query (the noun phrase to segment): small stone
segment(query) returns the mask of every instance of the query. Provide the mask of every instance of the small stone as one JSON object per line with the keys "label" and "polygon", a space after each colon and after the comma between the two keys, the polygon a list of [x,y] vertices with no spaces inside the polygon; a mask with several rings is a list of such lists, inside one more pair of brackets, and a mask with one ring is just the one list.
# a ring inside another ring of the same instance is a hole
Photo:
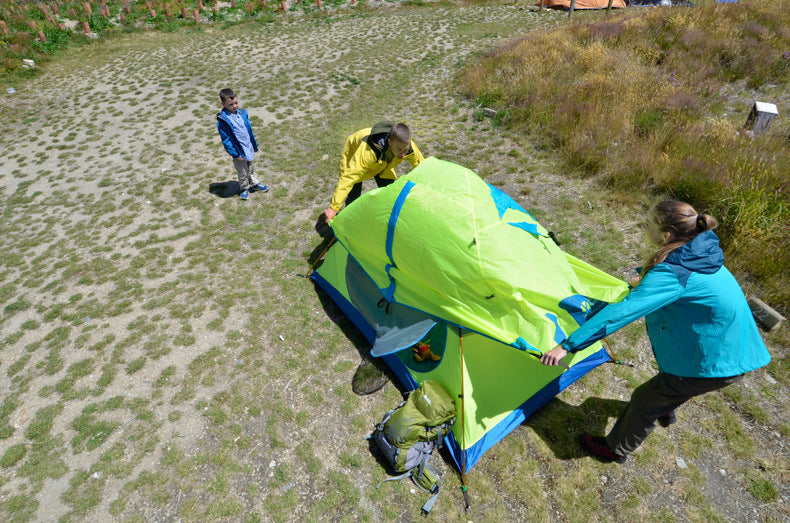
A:
{"label": "small stone", "polygon": [[679,456],[676,460],[677,466],[682,469],[687,469],[688,467],[685,461],[680,457]]}
{"label": "small stone", "polygon": [[721,474],[719,475],[725,476],[727,475],[725,470],[723,469],[719,469],[719,471],[717,471]]}
{"label": "small stone", "polygon": [[498,113],[494,110],[489,108],[483,108],[482,111],[483,116],[490,117],[494,117]]}
{"label": "small stone", "polygon": [[274,468],[276,466],[276,462],[275,460],[271,460],[269,464],[269,468]]}

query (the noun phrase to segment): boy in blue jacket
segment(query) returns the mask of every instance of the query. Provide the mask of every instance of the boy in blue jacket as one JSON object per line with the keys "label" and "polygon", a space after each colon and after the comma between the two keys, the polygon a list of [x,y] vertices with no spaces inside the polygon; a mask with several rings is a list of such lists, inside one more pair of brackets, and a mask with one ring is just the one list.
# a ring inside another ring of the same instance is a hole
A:
{"label": "boy in blue jacket", "polygon": [[542,356],[540,361],[547,365],[557,365],[566,354],[585,348],[644,315],[648,334],[659,370],[658,374],[635,389],[627,407],[606,438],[585,433],[582,443],[588,452],[604,461],[624,462],[629,454],[636,450],[652,431],[656,420],[664,427],[676,422],[675,409],[693,397],[722,388],[741,379],[744,373],[764,366],[770,362],[770,355],[763,342],[740,286],[723,264],[724,257],[713,229],[719,224],[711,215],[697,213],[687,202],[663,201],[651,209],[646,232],[649,240],[661,246],[648,260],[639,278],[632,280],[633,289],[621,302],[608,305],[571,334],[564,342]]}
{"label": "boy in blue jacket", "polygon": [[224,147],[233,160],[238,176],[241,200],[247,200],[251,190],[268,191],[268,186],[261,184],[255,176],[253,164],[254,153],[258,151],[257,145],[246,110],[238,108],[239,102],[238,98],[232,89],[225,88],[218,93],[224,109],[217,114],[217,128]]}

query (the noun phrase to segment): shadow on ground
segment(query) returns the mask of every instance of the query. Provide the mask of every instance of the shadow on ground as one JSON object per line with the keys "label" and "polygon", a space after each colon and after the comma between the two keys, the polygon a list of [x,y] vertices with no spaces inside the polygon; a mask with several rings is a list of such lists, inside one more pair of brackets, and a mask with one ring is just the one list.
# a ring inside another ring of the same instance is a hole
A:
{"label": "shadow on ground", "polygon": [[312,251],[308,259],[310,266],[316,265],[335,238],[333,231],[326,221],[322,212],[317,219],[314,228],[322,240]]}
{"label": "shadow on ground", "polygon": [[230,180],[231,181],[217,182],[213,182],[209,184],[209,192],[212,194],[221,198],[229,198],[240,195],[240,186],[238,181]]}
{"label": "shadow on ground", "polygon": [[596,435],[604,435],[609,418],[619,416],[627,405],[626,401],[589,397],[581,404],[577,406],[571,405],[559,399],[555,398],[535,413],[525,421],[524,425],[533,429],[537,435],[542,438],[557,459],[576,459],[588,456],[580,444],[581,437],[587,432]]}

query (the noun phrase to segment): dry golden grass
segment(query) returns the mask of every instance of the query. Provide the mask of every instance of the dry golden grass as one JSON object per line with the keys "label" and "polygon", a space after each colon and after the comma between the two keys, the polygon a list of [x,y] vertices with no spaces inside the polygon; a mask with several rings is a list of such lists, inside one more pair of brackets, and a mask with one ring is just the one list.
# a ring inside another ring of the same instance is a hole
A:
{"label": "dry golden grass", "polygon": [[722,238],[731,264],[757,283],[757,291],[786,315],[790,310],[790,184],[785,177],[790,167],[789,124],[779,116],[770,131],[751,139],[741,128],[754,101],[788,102],[787,87],[790,77],[790,1],[741,1],[737,5],[709,3],[693,8],[633,10],[593,22],[528,35],[487,54],[459,74],[463,91],[482,104],[497,107],[510,127],[530,131],[539,143],[558,148],[568,171],[595,177],[616,190],[683,199],[720,219]]}

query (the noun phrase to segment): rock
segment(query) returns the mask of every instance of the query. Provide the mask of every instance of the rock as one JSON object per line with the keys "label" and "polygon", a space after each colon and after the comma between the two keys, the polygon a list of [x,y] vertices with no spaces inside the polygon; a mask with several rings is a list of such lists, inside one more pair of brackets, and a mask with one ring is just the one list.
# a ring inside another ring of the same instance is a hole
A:
{"label": "rock", "polygon": [[751,111],[744,126],[744,129],[751,130],[755,135],[766,131],[770,128],[771,123],[778,114],[776,104],[756,101],[753,106]]}
{"label": "rock", "polygon": [[767,331],[771,331],[779,327],[785,320],[783,316],[761,300],[753,296],[750,296],[747,301],[756,321]]}

